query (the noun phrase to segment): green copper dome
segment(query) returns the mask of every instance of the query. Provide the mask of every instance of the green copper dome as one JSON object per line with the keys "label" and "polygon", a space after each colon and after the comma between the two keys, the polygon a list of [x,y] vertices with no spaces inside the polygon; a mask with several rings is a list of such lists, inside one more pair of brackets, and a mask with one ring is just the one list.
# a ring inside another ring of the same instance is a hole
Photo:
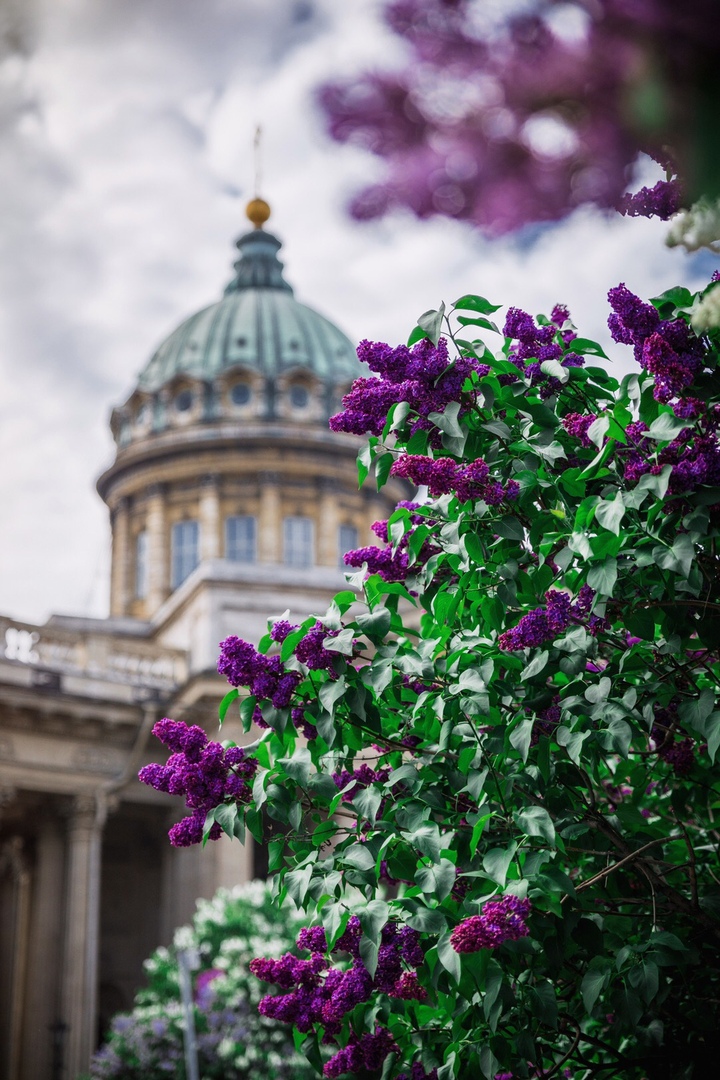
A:
{"label": "green copper dome", "polygon": [[294,298],[292,287],[284,280],[282,264],[278,258],[281,242],[271,234],[257,227],[236,241],[241,256],[235,264],[235,277],[226,289],[224,298],[187,319],[163,342],[141,373],[138,384],[140,390],[153,393],[180,374],[209,380],[234,367],[250,367],[271,380],[289,369],[305,369],[327,384],[345,384],[362,373],[352,343],[332,322]]}

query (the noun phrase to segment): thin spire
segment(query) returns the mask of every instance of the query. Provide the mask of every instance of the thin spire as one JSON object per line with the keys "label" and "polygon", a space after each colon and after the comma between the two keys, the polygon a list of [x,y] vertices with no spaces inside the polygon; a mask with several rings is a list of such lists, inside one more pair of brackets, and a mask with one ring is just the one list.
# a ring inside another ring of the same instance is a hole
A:
{"label": "thin spire", "polygon": [[260,198],[261,184],[261,150],[262,128],[260,124],[256,125],[253,145],[254,149],[253,160],[254,158],[254,198]]}

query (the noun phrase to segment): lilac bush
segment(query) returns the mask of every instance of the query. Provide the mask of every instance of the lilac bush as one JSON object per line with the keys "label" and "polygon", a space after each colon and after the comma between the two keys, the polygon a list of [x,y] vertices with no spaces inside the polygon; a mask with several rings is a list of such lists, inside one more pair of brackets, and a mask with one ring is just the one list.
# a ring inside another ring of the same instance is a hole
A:
{"label": "lilac bush", "polygon": [[720,329],[694,322],[719,286],[716,277],[697,295],[677,287],[648,302],[620,283],[609,294],[609,323],[616,349],[635,356],[635,370],[621,380],[594,363],[602,347],[579,334],[562,304],[545,317],[508,307],[500,330],[488,317],[500,308],[475,294],[422,317],[407,346],[363,343],[359,351],[375,374],[352,387],[332,427],[369,436],[358,458],[359,479],[402,477],[419,490],[372,530],[379,543],[347,553],[348,585],[325,613],[297,625],[282,617],[256,646],[232,636],[221,643],[219,669],[232,684],[219,713],[238,707],[246,729],[259,735],[241,755],[166,721],[157,730],[174,753],[164,770],[148,766],[144,779],[184,794],[205,840],[222,831],[267,842],[277,904],[292,900],[307,913],[294,950],[254,955],[249,969],[265,989],[259,1014],[287,1026],[318,1074],[380,1080],[525,1080],[529,1078],[693,1080],[710,1075],[720,1049],[716,1021],[720,987],[720,892],[716,753],[720,745]]}

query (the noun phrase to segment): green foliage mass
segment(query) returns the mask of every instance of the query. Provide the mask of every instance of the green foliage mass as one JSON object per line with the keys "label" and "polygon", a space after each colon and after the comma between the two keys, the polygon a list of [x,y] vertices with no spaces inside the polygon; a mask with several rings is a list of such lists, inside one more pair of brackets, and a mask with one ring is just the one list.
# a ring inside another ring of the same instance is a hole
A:
{"label": "green foliage mass", "polygon": [[259,982],[248,972],[249,961],[259,953],[278,956],[292,949],[299,924],[297,911],[290,902],[280,911],[266,885],[256,882],[231,890],[221,889],[211,901],[199,901],[192,925],[177,929],[171,948],[158,948],[145,963],[147,986],[138,992],[132,1012],[115,1016],[107,1041],[92,1061],[91,1076],[94,1080],[186,1080],[183,1027],[177,955],[179,950],[198,949],[201,966],[195,977],[195,1020],[198,1037],[200,1076],[207,1080],[309,1080],[314,1072],[295,1051],[289,1029],[258,1014],[257,1006],[263,992]]}
{"label": "green foliage mass", "polygon": [[[708,470],[698,482],[675,482],[677,462],[717,453],[718,330],[704,336],[688,413],[672,405],[644,369],[619,381],[591,359],[605,354],[593,341],[552,331],[563,356],[520,371],[507,338],[497,351],[486,343],[495,307],[480,297],[463,297],[454,313],[426,313],[412,339],[451,337],[459,357],[475,357],[490,369],[470,372],[455,399],[422,423],[406,402],[392,408],[385,429],[360,455],[361,479],[374,467],[381,486],[393,464],[408,454],[450,458],[458,468],[483,459],[494,483],[520,485],[515,499],[458,498],[452,490],[391,515],[387,531],[392,550],[408,555],[403,581],[359,570],[320,621],[330,662],[313,668],[299,662],[294,651],[316,624],[313,617],[281,643],[280,658],[299,678],[292,704],[313,738],[299,737],[297,713],[249,697],[239,707],[248,731],[258,707],[268,728],[254,748],[260,764],[249,807],[226,802],[207,819],[238,835],[244,823],[260,841],[269,839],[273,886],[280,901],[289,896],[323,927],[331,950],[354,912],[361,920],[360,958],[373,977],[387,928],[409,926],[420,932],[425,953],[416,973],[424,991],[408,1001],[376,988],[347,1013],[332,1039],[343,1048],[381,1027],[395,1047],[368,1076],[437,1076],[438,1080],[549,1077],[689,1080],[706,1076],[720,1050],[716,1026],[720,996],[720,797],[715,760],[720,740],[720,593],[718,543],[720,492]],[[530,899],[529,935],[466,952],[451,934],[499,894]],[[675,289],[654,302],[663,319],[687,324],[700,298]],[[302,1047],[319,1068],[323,1023],[313,1023]],[[551,606],[562,602],[573,614],[550,625]],[[566,366],[561,361],[570,352],[590,359],[590,366]],[[640,477],[629,468],[633,453],[651,463]],[[262,654],[278,652],[270,634],[258,645]],[[263,815],[276,824],[268,838]],[[235,707],[236,689],[222,706]]]}

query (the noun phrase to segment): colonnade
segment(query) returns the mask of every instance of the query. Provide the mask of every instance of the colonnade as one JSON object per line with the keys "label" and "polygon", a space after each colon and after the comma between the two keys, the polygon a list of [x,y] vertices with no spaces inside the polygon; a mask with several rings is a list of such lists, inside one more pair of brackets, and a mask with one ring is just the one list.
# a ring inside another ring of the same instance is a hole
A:
{"label": "colonnade", "polygon": [[0,1058],[1,1080],[43,1080],[58,1075],[62,1066],[66,1077],[74,1077],[87,1068],[96,1040],[101,851],[105,810],[101,796],[79,795],[57,814],[51,814],[39,821],[32,861],[24,837],[12,836],[0,847],[0,886],[5,937],[13,946],[6,950],[1,976],[4,1019]]}

